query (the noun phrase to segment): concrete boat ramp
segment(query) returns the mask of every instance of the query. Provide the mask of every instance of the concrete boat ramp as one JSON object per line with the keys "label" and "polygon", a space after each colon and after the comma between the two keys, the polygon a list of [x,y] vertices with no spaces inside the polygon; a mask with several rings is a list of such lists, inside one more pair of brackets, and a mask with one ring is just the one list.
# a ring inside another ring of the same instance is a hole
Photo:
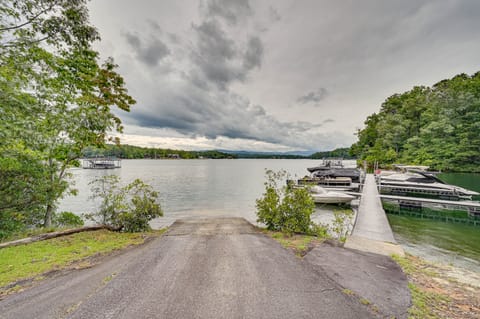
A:
{"label": "concrete boat ramp", "polygon": [[124,254],[90,268],[71,272],[40,283],[34,287],[0,301],[0,318],[182,318],[324,318],[328,319],[363,318],[375,318],[379,316],[353,296],[344,293],[341,286],[331,279],[324,271],[301,259],[261,232],[242,218],[182,219],[174,223],[166,234],[142,247],[128,251]]}
{"label": "concrete boat ramp", "polygon": [[393,254],[404,256],[403,248],[397,244],[382,205],[375,178],[373,174],[367,174],[365,180],[359,207],[354,227],[351,236],[348,237],[344,247],[353,249],[385,255],[389,256]]}

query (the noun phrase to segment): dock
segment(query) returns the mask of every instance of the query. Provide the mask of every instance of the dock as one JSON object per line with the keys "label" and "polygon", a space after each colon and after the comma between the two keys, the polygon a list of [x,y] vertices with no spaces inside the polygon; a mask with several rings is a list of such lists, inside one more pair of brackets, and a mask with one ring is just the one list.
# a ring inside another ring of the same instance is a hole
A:
{"label": "dock", "polygon": [[121,160],[117,158],[111,157],[104,157],[100,158],[94,158],[84,159],[82,165],[83,169],[110,169],[121,168]]}
{"label": "dock", "polygon": [[[380,194],[380,198],[388,202],[397,203],[398,207],[395,211],[388,211],[391,213],[405,214],[415,216],[422,218],[429,218],[449,222],[470,224],[475,226],[480,225],[480,202],[476,201],[471,201],[447,200],[428,198],[410,197]],[[465,217],[458,216],[458,213],[452,215],[447,212],[449,211],[461,211],[465,212]],[[424,211],[424,208],[428,208],[433,211],[440,209],[439,212],[446,211],[442,213],[434,214]]]}
{"label": "dock", "polygon": [[394,254],[404,256],[404,252],[401,246],[395,240],[385,212],[382,205],[375,178],[373,174],[367,174],[365,179],[360,202],[356,219],[352,233],[346,240],[345,247],[348,248],[385,255],[390,255]]}
{"label": "dock", "polygon": [[436,199],[431,198],[409,197],[404,196],[386,195],[379,195],[380,198],[401,201],[410,202],[423,203],[434,204],[438,204],[450,207],[453,209],[462,209],[474,211],[480,211],[480,202],[470,201],[456,201]]}

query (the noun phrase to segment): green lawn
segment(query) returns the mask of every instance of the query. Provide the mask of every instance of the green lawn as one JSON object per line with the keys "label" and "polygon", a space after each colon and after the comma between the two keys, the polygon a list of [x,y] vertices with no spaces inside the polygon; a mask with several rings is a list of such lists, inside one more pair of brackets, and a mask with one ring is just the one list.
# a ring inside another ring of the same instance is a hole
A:
{"label": "green lawn", "polygon": [[65,268],[73,262],[78,261],[90,256],[101,253],[106,253],[132,245],[142,244],[148,236],[158,236],[164,231],[160,231],[145,233],[121,233],[104,230],[98,231],[84,232],[71,235],[24,245],[0,249],[0,287],[19,280],[35,277],[47,271]]}

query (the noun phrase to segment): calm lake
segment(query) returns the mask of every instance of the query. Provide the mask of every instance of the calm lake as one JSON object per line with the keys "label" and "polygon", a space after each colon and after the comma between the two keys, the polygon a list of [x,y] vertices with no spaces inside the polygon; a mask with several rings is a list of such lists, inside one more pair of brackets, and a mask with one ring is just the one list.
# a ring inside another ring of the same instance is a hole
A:
{"label": "calm lake", "polygon": [[[252,222],[256,221],[255,210],[255,199],[261,196],[264,189],[265,169],[279,170],[284,169],[294,176],[302,177],[308,173],[307,167],[319,165],[319,160],[270,160],[254,159],[226,160],[122,160],[122,168],[110,170],[80,169],[71,170],[74,176],[75,187],[79,192],[78,196],[65,198],[59,207],[59,211],[71,211],[75,213],[93,212],[98,205],[89,198],[91,195],[89,183],[97,176],[112,174],[119,175],[123,183],[129,183],[137,177],[152,185],[159,193],[160,201],[165,216],[153,222],[153,227],[160,227],[171,224],[175,219],[194,216],[201,217],[241,216]],[[321,213],[329,211],[319,208],[316,219],[324,217]],[[355,166],[355,161],[345,161],[346,165]]]}
{"label": "calm lake", "polygon": [[[152,223],[155,228],[169,225],[176,219],[184,217],[213,217],[236,216],[243,217],[254,223],[256,219],[255,212],[255,199],[260,197],[264,189],[265,169],[279,170],[284,169],[294,177],[302,177],[309,173],[305,168],[318,165],[319,160],[304,160],[240,159],[238,160],[123,160],[121,169],[107,170],[72,169],[75,187],[79,192],[78,196],[65,198],[60,204],[59,211],[70,211],[80,214],[94,211],[98,205],[90,198],[90,182],[97,176],[112,174],[119,175],[125,184],[136,178],[140,178],[153,186],[160,194],[160,202],[164,212],[164,217],[157,219]],[[480,271],[480,227],[448,224],[440,222],[400,216],[390,215],[389,219],[396,238],[407,251],[428,259],[450,262]],[[480,191],[480,174],[444,174],[441,178],[450,183]],[[313,220],[327,222],[332,218],[331,208],[318,206]],[[346,166],[355,166],[355,161],[345,161]]]}

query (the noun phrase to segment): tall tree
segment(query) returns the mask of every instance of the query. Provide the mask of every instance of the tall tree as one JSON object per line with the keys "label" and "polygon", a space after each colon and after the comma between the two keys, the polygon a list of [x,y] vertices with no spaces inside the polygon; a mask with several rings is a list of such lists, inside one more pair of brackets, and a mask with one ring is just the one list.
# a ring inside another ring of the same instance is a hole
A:
{"label": "tall tree", "polygon": [[[33,190],[43,209],[43,223],[46,227],[51,225],[56,201],[64,195],[69,188],[67,168],[73,165],[77,165],[82,149],[89,145],[102,146],[108,138],[107,134],[113,130],[122,131],[121,121],[112,111],[112,107],[117,107],[127,112],[136,101],[128,94],[123,78],[115,71],[117,67],[110,57],[101,65],[98,53],[91,48],[92,42],[99,39],[98,31],[88,23],[88,12],[85,0],[40,0],[6,1],[0,0],[0,85],[2,101],[2,134],[5,140],[0,146],[1,158],[8,158],[11,162],[20,161],[20,157],[11,151],[12,145],[33,157],[38,163],[42,163],[41,169],[30,175],[31,180],[42,176],[43,186]],[[15,180],[15,173],[12,177],[11,198],[15,197],[15,192],[22,188]]]}

